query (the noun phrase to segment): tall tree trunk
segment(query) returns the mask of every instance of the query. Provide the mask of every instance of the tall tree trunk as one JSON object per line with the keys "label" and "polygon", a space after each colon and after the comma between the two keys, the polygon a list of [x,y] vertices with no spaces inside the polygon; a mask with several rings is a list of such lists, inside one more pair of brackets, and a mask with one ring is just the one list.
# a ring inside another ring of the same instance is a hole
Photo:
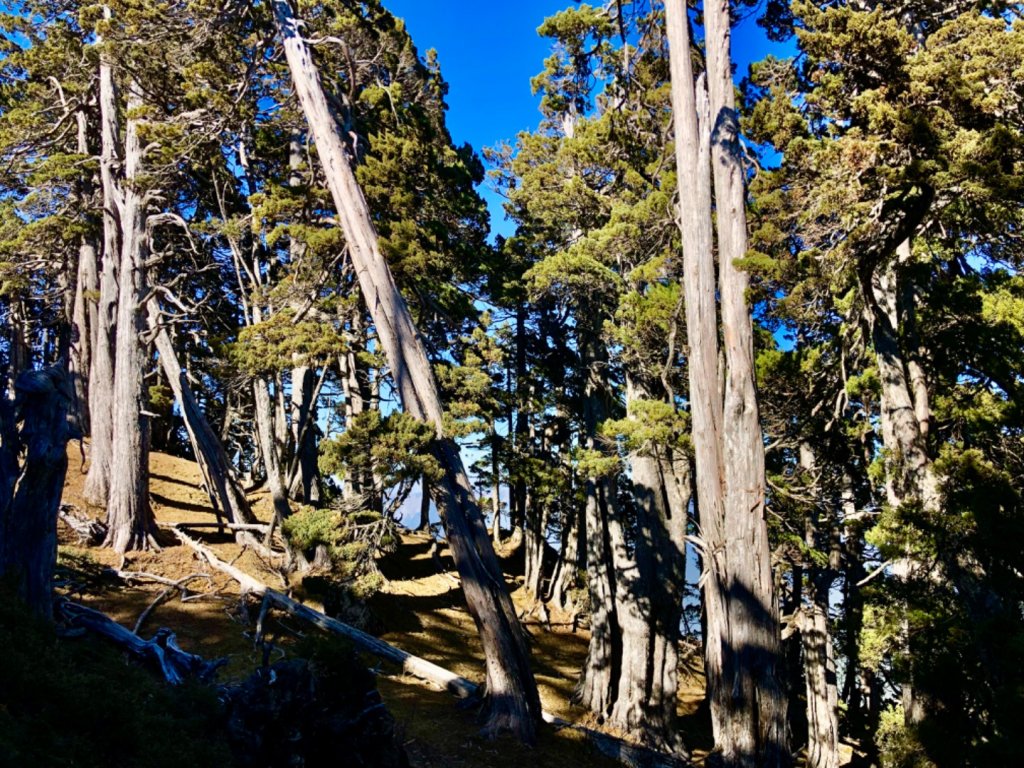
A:
{"label": "tall tree trunk", "polygon": [[[862,286],[866,302],[866,312],[881,383],[881,420],[883,444],[886,450],[886,487],[888,503],[895,509],[909,503],[919,503],[924,513],[937,513],[942,505],[940,485],[927,445],[927,438],[930,415],[927,382],[919,361],[905,355],[901,343],[901,331],[910,325],[909,336],[913,339],[913,291],[908,286],[901,292],[899,284],[899,266],[912,260],[912,242],[908,238],[899,245],[896,256],[879,271],[871,275],[871,284]],[[903,649],[908,659],[909,673],[901,688],[906,725],[916,726],[926,717],[928,704],[916,689],[912,649]],[[909,547],[906,556],[893,565],[893,574],[898,579],[907,581],[916,577],[922,567]],[[910,626],[905,619],[905,630]]]}
{"label": "tall tree trunk", "polygon": [[[89,409],[91,414],[89,468],[83,491],[84,498],[90,504],[105,508],[108,499],[111,477],[113,415],[114,407],[114,348],[118,294],[118,267],[121,251],[120,223],[123,201],[115,174],[119,163],[118,146],[117,97],[111,64],[106,54],[101,52],[99,70],[100,163],[103,209],[103,239],[99,280],[99,294],[93,351],[93,362],[89,372]],[[110,19],[109,8],[104,7],[104,18]],[[102,38],[97,34],[97,44],[102,45]]]}
{"label": "tall tree trunk", "polygon": [[[782,766],[790,762],[786,731],[786,701],[780,677],[780,631],[764,513],[764,457],[753,376],[752,328],[745,297],[747,277],[734,263],[746,253],[745,191],[731,72],[729,6],[726,0],[705,3],[708,97],[705,103],[702,84],[694,81],[686,5],[681,2],[666,3],[685,277],[684,283],[690,353],[690,397],[706,571],[704,593],[707,621],[705,668],[710,694],[715,741],[724,766]],[[713,168],[717,205],[721,307],[724,336],[725,388],[719,384],[711,214],[710,164]]]}
{"label": "tall tree trunk", "polygon": [[[88,383],[91,373],[97,318],[97,297],[99,289],[98,251],[92,228],[92,216],[86,213],[84,217],[90,229],[81,235],[75,284],[71,342],[72,350],[69,363],[75,395],[74,409],[79,429],[87,434],[90,430],[88,394]],[[84,108],[76,112],[78,153],[84,156],[90,156],[87,119]],[[94,193],[95,181],[91,175],[81,179],[78,194],[83,211],[87,211]]]}
{"label": "tall tree trunk", "polygon": [[[611,506],[617,502],[617,487],[613,477],[588,477],[585,482],[585,503],[584,518],[586,547],[585,554],[589,600],[590,638],[587,657],[574,698],[582,706],[601,717],[608,716],[615,701],[619,667],[622,655],[622,639],[617,616],[616,579],[609,522],[612,515]],[[588,334],[581,341],[581,364],[587,373],[584,395],[583,442],[588,450],[598,450],[597,429],[607,416],[604,400],[606,385],[597,365],[605,356],[603,348],[593,334]]]}
{"label": "tall tree trunk", "polygon": [[148,308],[150,328],[155,332],[155,344],[166,379],[179,405],[189,438],[219,519],[222,513],[231,523],[252,523],[255,518],[244,494],[232,476],[230,465],[222,444],[210,426],[191,389],[186,374],[179,364],[173,343],[165,328],[159,328],[159,314],[152,302]]}
{"label": "tall tree trunk", "polygon": [[[829,614],[829,597],[834,576],[840,562],[839,539],[833,532],[836,523],[835,519],[824,519],[819,510],[809,510],[805,526],[805,544],[812,551],[828,551],[829,561],[825,565],[815,560],[808,568],[808,600],[800,627],[804,666],[808,738],[806,768],[839,768],[839,719],[837,678]],[[815,468],[814,454],[809,444],[803,443],[800,447],[800,463],[805,472],[812,473]],[[822,510],[829,507],[827,500],[823,499]]]}
{"label": "tall tree trunk", "polygon": [[487,672],[487,733],[493,736],[506,731],[526,742],[533,742],[541,712],[540,701],[530,665],[527,645],[455,441],[444,435],[442,410],[432,369],[407,307],[380,252],[373,221],[320,82],[319,76],[288,0],[273,0],[275,17],[297,93],[316,144],[325,175],[346,236],[353,264],[404,407],[415,417],[433,423],[437,431],[434,453],[445,473],[434,489],[436,502],[461,579],[468,606],[481,637]]}
{"label": "tall tree trunk", "polygon": [[[111,470],[107,515],[108,532],[104,544],[120,553],[148,548],[155,525],[149,501],[149,419],[146,413],[146,391],[144,375],[148,359],[146,346],[140,338],[146,327],[143,304],[147,291],[147,270],[146,193],[139,188],[143,150],[138,133],[138,121],[130,116],[127,122],[125,140],[123,206],[121,218],[123,238],[118,278],[118,290]],[[142,106],[142,91],[134,81],[130,81],[127,103],[128,114]]]}
{"label": "tall tree trunk", "polygon": [[280,457],[274,427],[274,402],[270,394],[268,382],[260,375],[253,380],[253,393],[255,408],[255,426],[274,512],[274,521],[277,525],[292,514],[284,478],[282,474]]}

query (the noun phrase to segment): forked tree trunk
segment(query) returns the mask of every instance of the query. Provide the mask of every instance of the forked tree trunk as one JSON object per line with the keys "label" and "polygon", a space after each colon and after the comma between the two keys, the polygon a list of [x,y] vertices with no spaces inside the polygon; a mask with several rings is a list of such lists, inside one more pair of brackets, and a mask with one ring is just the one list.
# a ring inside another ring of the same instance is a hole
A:
{"label": "forked tree trunk", "polygon": [[[61,366],[53,366],[44,370],[23,372],[16,381],[14,408],[5,396],[0,398],[0,580],[10,585],[34,612],[45,617],[52,616],[53,576],[57,551],[56,523],[67,467],[66,443],[71,436],[67,417],[74,393]],[[18,420],[22,423],[20,434],[16,428]],[[19,467],[19,456],[23,452],[24,458]]]}
{"label": "forked tree trunk", "polygon": [[434,424],[438,434],[433,452],[445,474],[434,488],[435,502],[446,527],[449,544],[462,581],[467,603],[481,637],[487,670],[486,733],[493,736],[506,731],[526,742],[534,741],[541,708],[524,634],[508,592],[479,508],[475,500],[456,443],[443,432],[443,415],[436,383],[422,342],[406,305],[381,254],[371,215],[357,181],[334,116],[331,112],[316,69],[288,0],[272,0],[275,17],[297,94],[306,117],[348,242],[349,252],[401,400],[409,414]]}
{"label": "forked tree trunk", "polygon": [[155,344],[165,376],[179,405],[189,438],[219,519],[222,513],[230,523],[255,523],[255,518],[244,494],[232,476],[229,462],[222,444],[210,426],[192,391],[185,373],[179,364],[172,340],[166,330],[159,327],[159,314],[152,302],[148,308],[150,330],[155,331]]}
{"label": "forked tree trunk", "polygon": [[[143,152],[138,133],[138,120],[130,117],[127,122],[125,140],[123,203],[121,219],[123,238],[119,267],[110,489],[107,507],[108,532],[104,544],[119,553],[148,548],[155,526],[149,501],[149,419],[146,413],[146,390],[144,374],[148,359],[147,349],[140,335],[147,329],[142,303],[148,290],[147,271],[146,193],[138,187]],[[134,81],[130,81],[127,105],[129,113],[143,104],[141,90]]]}
{"label": "forked tree trunk", "polygon": [[[100,264],[99,293],[93,360],[89,375],[90,444],[89,467],[83,490],[84,499],[93,506],[106,507],[111,477],[113,413],[114,407],[114,352],[118,291],[117,267],[121,252],[120,220],[123,203],[115,175],[119,161],[118,150],[117,95],[113,78],[112,66],[105,54],[101,54],[99,69],[99,106],[101,147],[100,162],[103,208],[103,244]],[[110,17],[109,9],[104,8],[105,19]],[[99,34],[96,43],[103,44]]]}
{"label": "forked tree trunk", "polygon": [[[745,191],[730,61],[730,21],[728,0],[714,0],[703,7],[706,26],[708,101],[704,101],[703,86],[694,82],[686,5],[680,0],[666,3],[684,262],[692,422],[697,468],[701,526],[705,545],[706,669],[715,739],[723,766],[778,766],[790,763],[786,730],[786,701],[780,677],[780,630],[764,513],[764,452],[754,387],[752,329],[745,296],[747,277],[734,263],[746,253]],[[725,387],[720,390],[709,174],[712,157],[717,205],[721,307],[724,337]]]}

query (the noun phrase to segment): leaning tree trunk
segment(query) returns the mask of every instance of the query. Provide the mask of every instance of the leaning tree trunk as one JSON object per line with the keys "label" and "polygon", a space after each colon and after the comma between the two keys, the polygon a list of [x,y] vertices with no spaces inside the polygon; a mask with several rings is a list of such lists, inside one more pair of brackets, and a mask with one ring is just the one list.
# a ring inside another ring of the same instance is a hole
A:
{"label": "leaning tree trunk", "polygon": [[[686,5],[678,1],[666,3],[684,259],[691,406],[706,573],[704,594],[707,617],[705,668],[710,693],[714,738],[724,766],[775,766],[789,763],[786,729],[786,701],[779,675],[780,631],[764,512],[764,456],[753,375],[752,328],[745,297],[747,277],[734,263],[746,253],[745,188],[731,75],[729,6],[725,0],[705,4],[708,102],[701,82],[694,83]],[[725,373],[724,393],[719,384],[711,215],[710,162],[713,154],[716,193]]]}
{"label": "leaning tree trunk", "polygon": [[230,465],[222,444],[210,426],[192,391],[185,373],[179,364],[173,343],[165,328],[160,328],[158,311],[152,303],[148,307],[149,325],[155,334],[155,344],[166,379],[179,405],[189,438],[219,519],[222,513],[230,523],[255,523],[255,518],[244,494],[232,476]]}
{"label": "leaning tree trunk", "polygon": [[[89,374],[90,447],[88,472],[82,494],[89,504],[105,508],[108,499],[111,477],[113,414],[114,408],[114,353],[118,292],[117,267],[121,252],[120,222],[123,200],[115,175],[119,162],[118,149],[117,96],[114,84],[112,66],[106,54],[101,54],[99,72],[100,166],[103,212],[103,243],[100,266],[97,318],[93,349],[93,359]],[[105,7],[104,16],[109,19],[110,13]],[[97,43],[102,45],[102,38],[97,34]]]}
{"label": "leaning tree trunk", "polygon": [[455,441],[443,434],[443,416],[437,386],[423,345],[407,307],[380,252],[374,224],[310,54],[288,0],[273,0],[275,17],[296,90],[312,134],[348,243],[350,255],[403,405],[413,416],[433,423],[438,433],[433,452],[445,473],[434,488],[436,502],[462,582],[468,606],[481,636],[486,661],[488,721],[484,731],[492,736],[506,731],[527,742],[533,742],[541,712],[539,697],[530,666],[528,647]]}
{"label": "leaning tree trunk", "polygon": [[[147,269],[146,192],[139,188],[143,151],[138,131],[138,120],[130,116],[126,125],[122,222],[122,251],[119,267],[111,473],[107,515],[108,532],[104,544],[119,553],[148,548],[155,526],[149,501],[149,419],[146,413],[146,388],[144,375],[148,360],[147,348],[141,337],[146,328],[143,304],[148,290]],[[129,113],[143,105],[142,92],[136,82],[130,80],[127,106]]]}
{"label": "leaning tree trunk", "polygon": [[[53,576],[57,551],[56,522],[68,463],[66,445],[70,436],[68,413],[72,406],[73,390],[62,367],[58,365],[39,371],[26,371],[15,382],[15,401],[13,409],[7,397],[0,397],[0,580],[12,585],[16,593],[35,612],[46,617],[52,616]],[[23,452],[25,457],[19,467],[19,456]],[[16,427],[16,422],[21,422],[20,435]]]}

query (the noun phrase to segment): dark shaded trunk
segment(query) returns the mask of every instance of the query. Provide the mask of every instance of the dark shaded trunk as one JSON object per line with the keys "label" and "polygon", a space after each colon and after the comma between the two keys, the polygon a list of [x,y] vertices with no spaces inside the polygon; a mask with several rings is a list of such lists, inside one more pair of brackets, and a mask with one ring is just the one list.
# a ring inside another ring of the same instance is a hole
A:
{"label": "dark shaded trunk", "polygon": [[[15,592],[34,612],[48,618],[52,615],[53,576],[57,552],[56,522],[67,469],[66,442],[72,437],[67,414],[72,405],[73,389],[62,366],[53,366],[42,371],[22,373],[15,382],[15,401],[13,407],[6,396],[0,397],[0,579],[13,586]],[[19,467],[19,455],[25,455]]]}
{"label": "dark shaded trunk", "polygon": [[304,365],[292,369],[292,423],[292,442],[295,451],[294,464],[295,471],[291,473],[290,494],[292,499],[314,507],[319,506],[321,501],[321,480],[318,464],[317,431],[317,394],[314,384],[314,370]]}
{"label": "dark shaded trunk", "polygon": [[423,475],[421,479],[421,494],[419,516],[419,521],[416,530],[425,532],[429,531],[430,525],[429,515],[431,494],[429,484],[426,475]]}
{"label": "dark shaded trunk", "polygon": [[314,140],[346,237],[351,258],[402,403],[411,416],[433,423],[438,433],[432,452],[445,473],[434,488],[436,503],[463,586],[467,604],[481,638],[486,663],[486,734],[493,736],[507,732],[524,741],[533,743],[542,708],[531,668],[525,639],[455,441],[443,433],[443,416],[438,390],[421,338],[380,250],[373,220],[350,163],[350,158],[330,109],[309,50],[299,31],[300,27],[288,0],[273,0],[275,17],[297,94]]}
{"label": "dark shaded trunk", "polygon": [[[616,577],[610,521],[615,511],[611,508],[617,501],[617,486],[614,477],[588,477],[585,481],[585,507],[584,511],[586,568],[589,597],[590,638],[587,657],[574,698],[582,706],[601,717],[609,715],[616,698],[620,662],[622,657],[622,640],[617,614]],[[593,334],[585,334],[581,341],[581,364],[587,372],[583,409],[584,445],[589,450],[598,450],[600,446],[597,439],[598,427],[607,417],[605,382],[600,369],[606,357],[606,351]],[[621,534],[621,530],[616,526],[613,533]]]}

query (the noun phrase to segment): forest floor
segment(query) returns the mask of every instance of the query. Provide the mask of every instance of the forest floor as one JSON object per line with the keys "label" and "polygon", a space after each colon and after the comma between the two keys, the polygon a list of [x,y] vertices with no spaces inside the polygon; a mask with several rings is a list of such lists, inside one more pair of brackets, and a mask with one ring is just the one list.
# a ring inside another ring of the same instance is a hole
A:
{"label": "forest floor", "polygon": [[[262,652],[255,650],[251,638],[258,604],[241,602],[237,583],[198,560],[191,550],[169,537],[158,551],[130,555],[124,562],[110,550],[79,545],[73,531],[60,523],[60,571],[71,595],[131,628],[165,588],[153,583],[128,584],[109,575],[109,568],[154,574],[176,580],[202,573],[188,585],[190,597],[184,601],[179,594],[157,606],[138,631],[146,638],[159,627],[172,628],[184,649],[208,658],[227,657],[229,662],[220,674],[223,681],[241,680],[264,662]],[[482,740],[474,711],[463,708],[447,693],[385,666],[379,669],[378,688],[398,722],[413,766],[485,766],[493,768],[612,766],[619,764],[602,756],[576,731],[543,726],[536,749],[528,750],[516,744]],[[386,580],[383,590],[369,602],[369,627],[390,643],[479,683],[483,678],[483,655],[455,573],[439,573],[430,552],[432,540],[424,534],[406,533],[396,551],[378,564]],[[599,728],[592,717],[569,702],[572,690],[587,653],[587,631],[559,625],[553,616],[551,626],[527,619],[536,676],[545,710],[569,721]],[[154,452],[151,461],[151,496],[157,521],[162,525],[215,521],[195,463]],[[679,706],[686,742],[694,751],[694,763],[700,765],[710,745],[710,722],[702,708],[703,680],[698,667],[682,671]],[[276,589],[286,588],[281,574],[249,550],[242,550],[232,538],[209,528],[189,531],[222,558]],[[88,508],[81,496],[84,462],[79,443],[69,445],[70,463],[62,502],[97,518],[102,513]],[[522,558],[502,551],[510,590],[522,615],[529,610],[528,596],[520,587]],[[312,630],[285,616],[269,626],[273,641],[286,653],[291,640]],[[257,516],[268,521],[271,507],[265,494],[255,493],[250,498]],[[299,591],[299,596],[318,611],[322,606]],[[447,549],[440,549],[441,561],[451,567]],[[379,668],[379,660],[366,658],[371,668]]]}

